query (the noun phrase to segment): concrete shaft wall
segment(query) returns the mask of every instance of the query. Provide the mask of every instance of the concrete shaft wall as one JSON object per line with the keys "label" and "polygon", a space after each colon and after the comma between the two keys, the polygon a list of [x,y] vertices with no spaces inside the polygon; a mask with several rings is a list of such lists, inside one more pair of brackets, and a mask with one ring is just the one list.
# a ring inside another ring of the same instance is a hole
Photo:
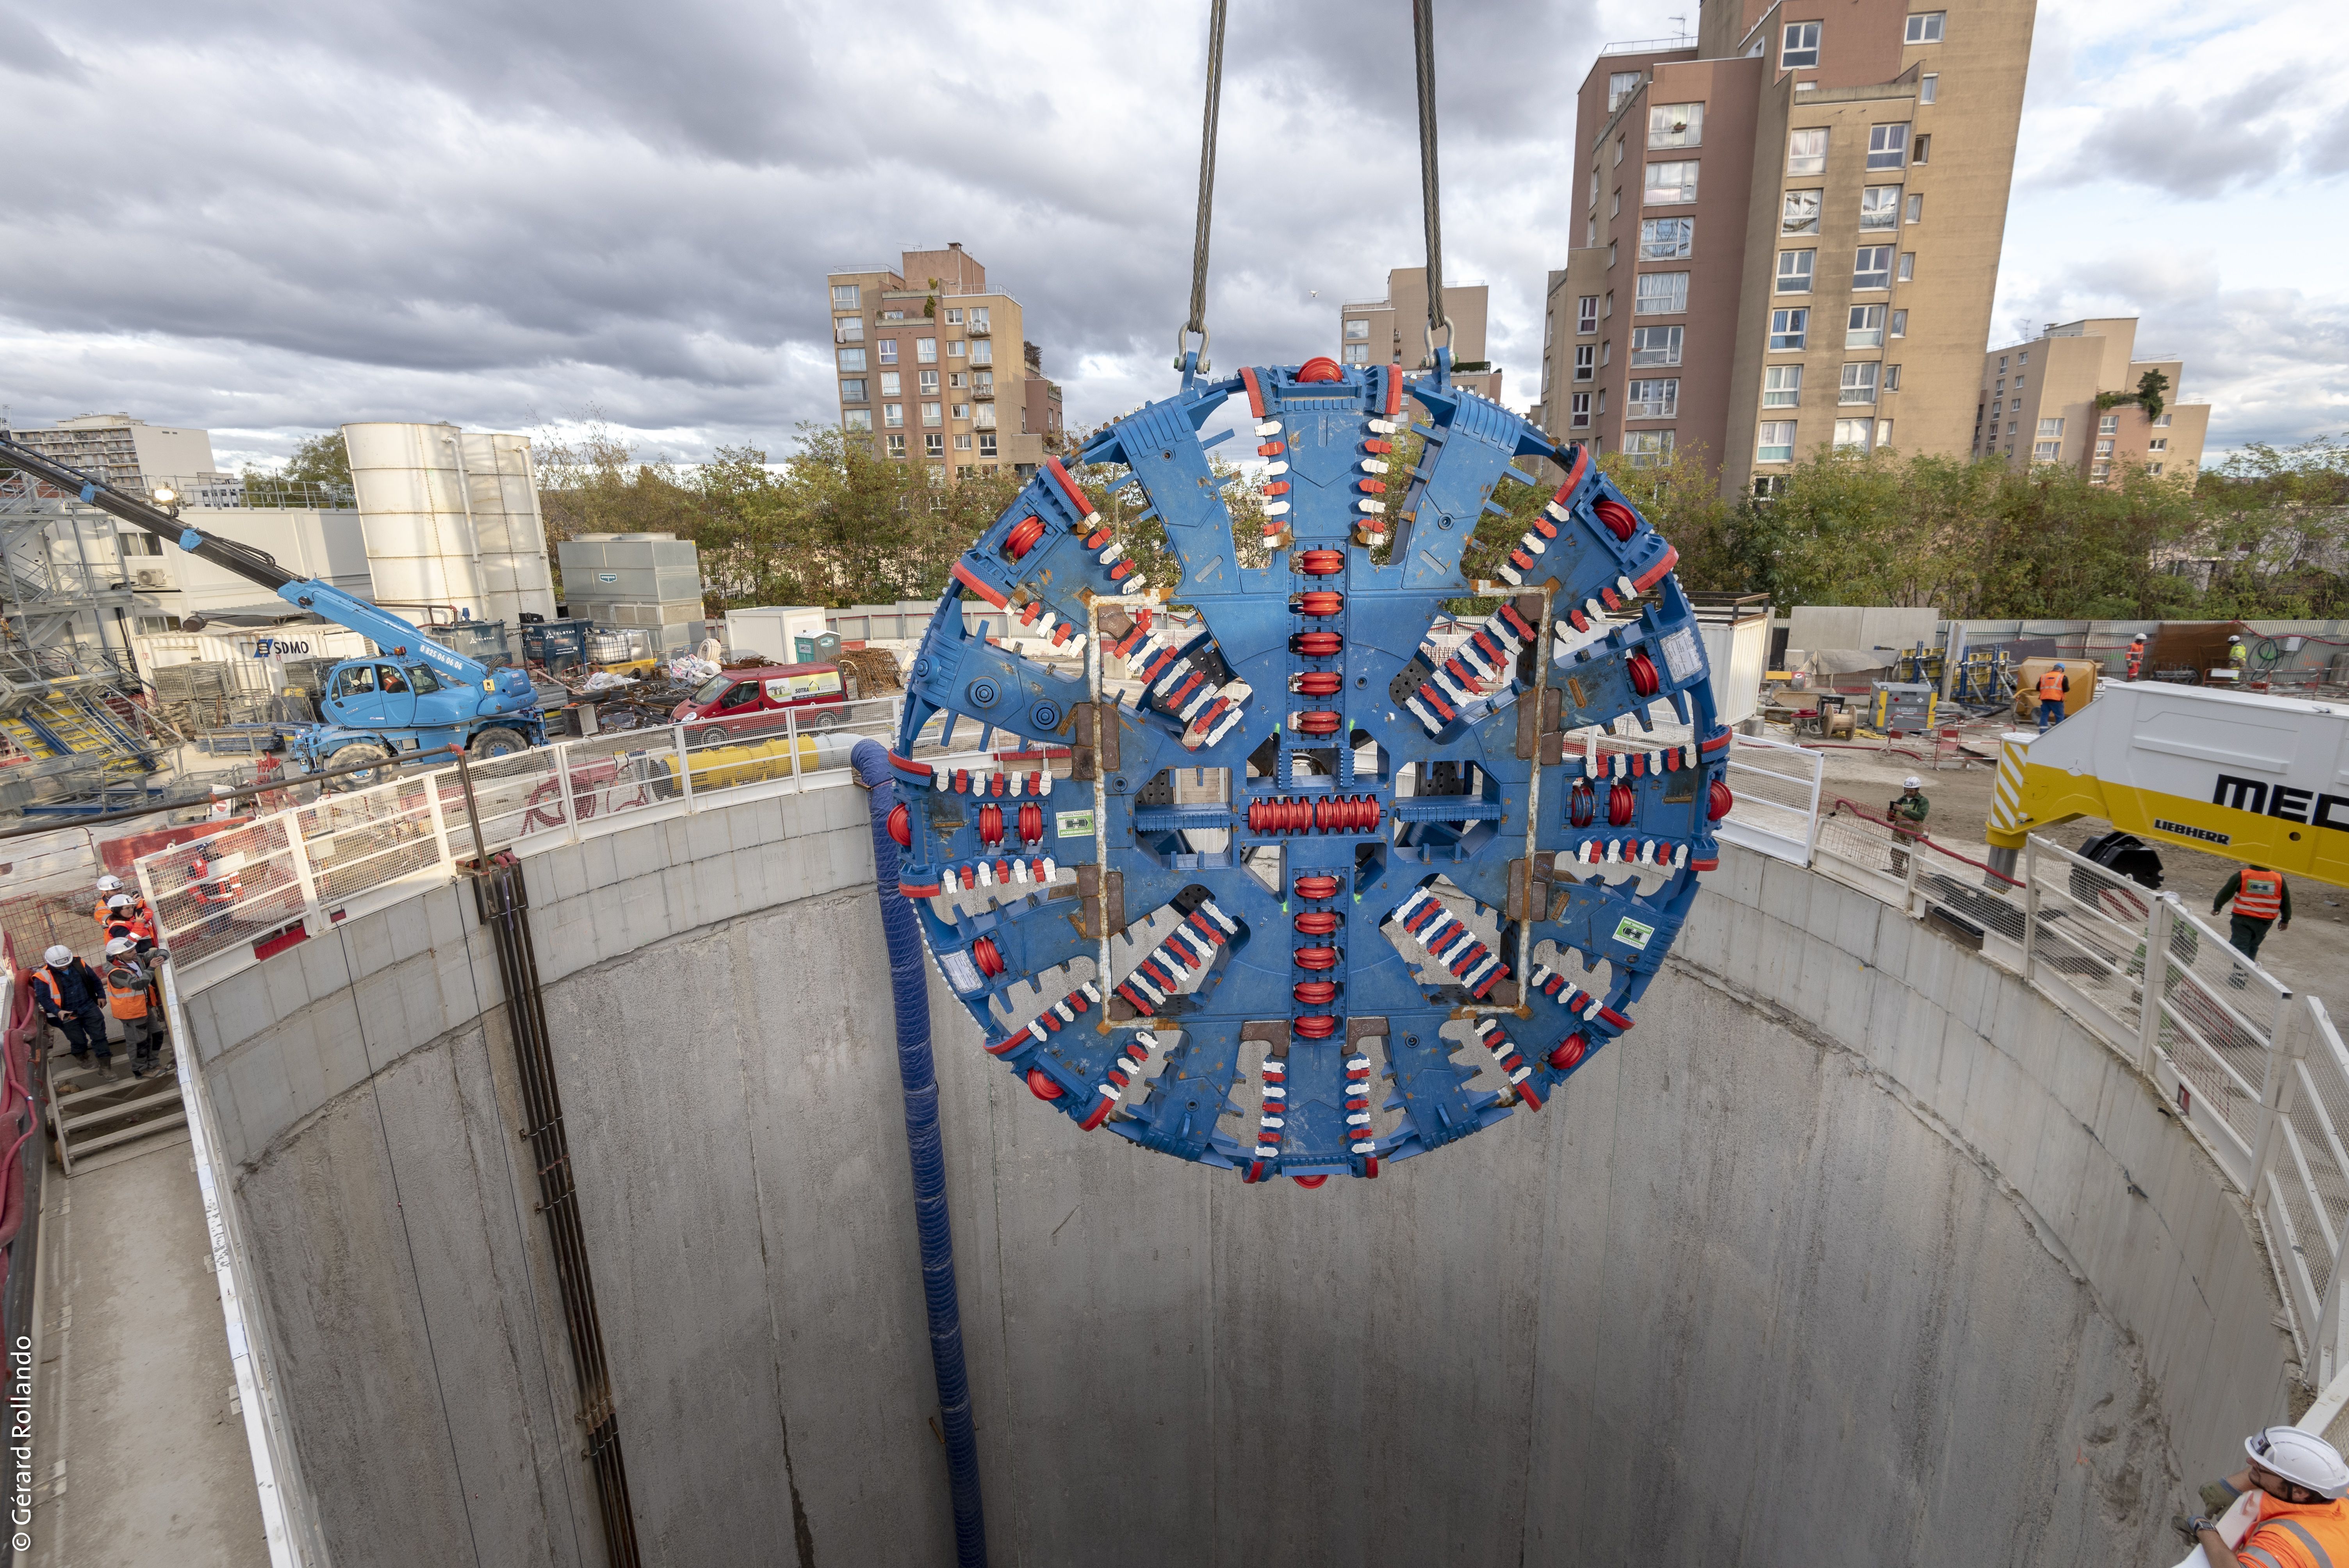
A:
{"label": "concrete shaft wall", "polygon": [[[1865,897],[1803,872],[1731,851],[1630,1035],[1544,1111],[1368,1181],[1253,1189],[1073,1129],[986,1058],[958,1007],[935,997],[960,1282],[995,1561],[1055,1563],[1776,1562],[2136,1563],[2164,1559],[2166,1521],[2252,1427],[2284,1417],[2286,1341],[2256,1233],[2179,1125],[2106,1048],[2023,985]],[[843,789],[730,809],[530,858],[537,939],[639,1528],[651,1563],[947,1563],[951,1552],[863,794]],[[192,999],[189,1016],[241,1181],[299,1445],[339,1563],[595,1563],[602,1559],[568,1355],[521,1141],[493,962],[455,890],[363,920]]]}

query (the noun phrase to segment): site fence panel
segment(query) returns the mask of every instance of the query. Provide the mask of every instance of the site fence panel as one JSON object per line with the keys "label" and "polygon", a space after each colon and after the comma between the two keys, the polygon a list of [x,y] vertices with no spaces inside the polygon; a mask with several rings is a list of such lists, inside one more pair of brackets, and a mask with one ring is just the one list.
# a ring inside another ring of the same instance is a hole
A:
{"label": "site fence panel", "polygon": [[1734,805],[1717,828],[1719,837],[1778,859],[1808,865],[1816,844],[1825,758],[1816,749],[1741,735],[1733,735],[1727,768]]}

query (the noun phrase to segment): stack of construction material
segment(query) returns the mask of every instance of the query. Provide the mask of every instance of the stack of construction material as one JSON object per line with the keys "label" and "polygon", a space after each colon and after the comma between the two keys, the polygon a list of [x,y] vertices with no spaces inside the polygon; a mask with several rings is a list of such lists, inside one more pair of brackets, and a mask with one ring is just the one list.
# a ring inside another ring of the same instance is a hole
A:
{"label": "stack of construction material", "polygon": [[642,629],[652,637],[659,652],[699,642],[704,612],[697,546],[668,533],[598,533],[561,542],[557,548],[565,599],[570,614],[616,629]]}

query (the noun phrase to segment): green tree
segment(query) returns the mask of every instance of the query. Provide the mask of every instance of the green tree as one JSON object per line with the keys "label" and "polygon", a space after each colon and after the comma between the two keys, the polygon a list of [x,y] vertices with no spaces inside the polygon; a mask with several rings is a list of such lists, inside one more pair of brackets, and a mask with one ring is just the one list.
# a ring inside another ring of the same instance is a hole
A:
{"label": "green tree", "polygon": [[348,487],[353,483],[347,447],[339,428],[303,439],[282,469],[279,476],[288,481]]}

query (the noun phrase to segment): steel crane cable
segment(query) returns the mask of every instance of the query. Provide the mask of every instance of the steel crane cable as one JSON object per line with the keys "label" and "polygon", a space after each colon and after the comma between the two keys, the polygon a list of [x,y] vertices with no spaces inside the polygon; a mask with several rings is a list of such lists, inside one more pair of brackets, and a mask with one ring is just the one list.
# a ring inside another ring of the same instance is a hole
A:
{"label": "steel crane cable", "polygon": [[1178,339],[1174,368],[1183,370],[1186,335],[1195,333],[1199,337],[1200,370],[1205,371],[1207,334],[1204,319],[1210,238],[1212,203],[1227,0],[1212,0],[1210,33],[1207,57],[1198,193],[1193,258],[1193,273],[1188,320]]}
{"label": "steel crane cable", "polygon": [[1432,0],[1413,0],[1413,40],[1426,248],[1426,282],[1428,299],[1428,360],[1432,363],[1437,332],[1444,334],[1444,346],[1450,347],[1451,329],[1443,304],[1436,113],[1433,80],[1432,26]]}

